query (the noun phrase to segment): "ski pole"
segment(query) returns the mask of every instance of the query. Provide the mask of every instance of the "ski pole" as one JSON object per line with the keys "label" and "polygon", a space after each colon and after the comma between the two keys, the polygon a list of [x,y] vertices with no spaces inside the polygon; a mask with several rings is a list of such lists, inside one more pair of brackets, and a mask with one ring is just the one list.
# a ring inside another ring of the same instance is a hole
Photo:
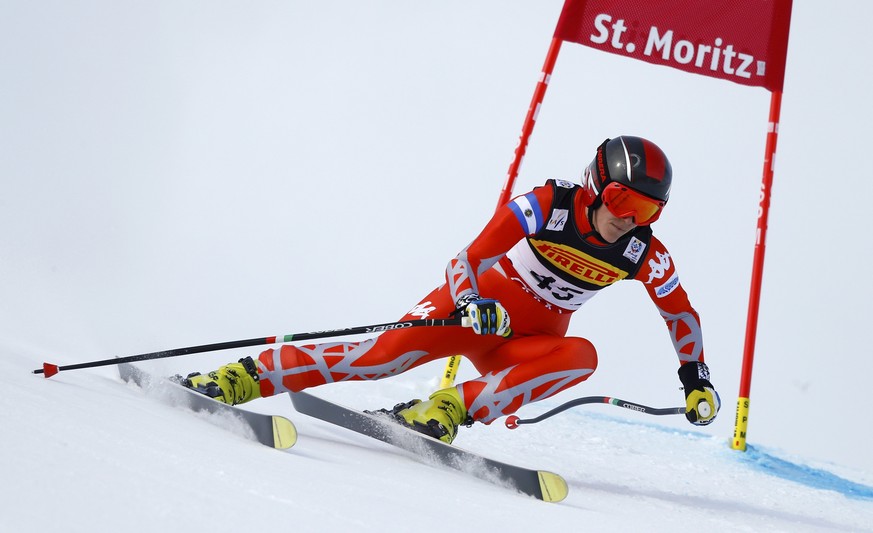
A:
{"label": "ski pole", "polygon": [[447,319],[422,319],[371,325],[347,328],[249,339],[195,346],[148,353],[143,354],[61,366],[45,362],[42,368],[33,370],[33,374],[43,374],[46,379],[61,371],[81,369],[147,360],[158,359],[214,351],[261,345],[361,334],[380,333],[386,331],[413,327],[432,326],[459,326],[464,324],[461,316]]}
{"label": "ski pole", "polygon": [[576,399],[563,404],[537,417],[529,419],[520,419],[517,415],[512,415],[507,418],[505,422],[506,427],[510,429],[516,429],[519,425],[536,423],[576,406],[585,404],[600,403],[610,404],[646,414],[657,415],[666,415],[685,414],[686,407],[655,408],[615,398],[603,396],[590,396]]}

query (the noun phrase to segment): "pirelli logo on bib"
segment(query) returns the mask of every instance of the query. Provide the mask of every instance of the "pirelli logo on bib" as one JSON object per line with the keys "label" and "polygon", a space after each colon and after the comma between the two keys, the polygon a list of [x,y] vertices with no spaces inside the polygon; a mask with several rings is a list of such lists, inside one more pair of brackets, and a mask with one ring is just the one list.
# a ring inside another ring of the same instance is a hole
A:
{"label": "pirelli logo on bib", "polygon": [[590,283],[601,286],[608,286],[628,276],[628,272],[593,257],[569,246],[531,239],[529,241],[539,255],[559,269],[570,274],[575,277]]}

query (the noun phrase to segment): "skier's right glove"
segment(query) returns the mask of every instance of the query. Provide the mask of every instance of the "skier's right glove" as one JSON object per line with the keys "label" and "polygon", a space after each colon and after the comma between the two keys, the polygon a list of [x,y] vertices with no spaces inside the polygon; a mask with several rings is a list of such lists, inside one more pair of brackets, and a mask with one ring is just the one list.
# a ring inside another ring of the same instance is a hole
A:
{"label": "skier's right glove", "polygon": [[505,337],[511,336],[510,321],[509,314],[499,301],[492,299],[482,299],[476,294],[468,294],[458,300],[456,312],[459,312],[464,319],[463,326],[472,328],[474,332],[480,335],[493,334]]}
{"label": "skier's right glove", "polygon": [[683,364],[679,369],[678,373],[684,389],[686,400],[686,418],[695,425],[708,425],[714,420],[720,408],[720,397],[709,380],[709,369],[705,363],[694,361]]}

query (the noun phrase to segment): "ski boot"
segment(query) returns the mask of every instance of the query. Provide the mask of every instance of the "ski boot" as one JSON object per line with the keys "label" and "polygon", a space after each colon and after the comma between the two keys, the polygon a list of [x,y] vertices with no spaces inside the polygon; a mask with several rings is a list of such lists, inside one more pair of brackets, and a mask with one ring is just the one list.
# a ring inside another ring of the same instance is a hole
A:
{"label": "ski boot", "polygon": [[231,405],[236,405],[261,397],[259,379],[256,365],[251,357],[246,357],[235,363],[231,363],[205,375],[195,372],[180,381],[183,386],[222,402]]}
{"label": "ski boot", "polygon": [[467,410],[456,388],[453,387],[434,392],[427,401],[415,400],[405,403],[397,404],[391,411],[383,409],[376,412],[389,415],[397,422],[414,430],[445,442],[451,444],[456,436],[459,425],[471,426],[473,422],[472,418],[468,416]]}

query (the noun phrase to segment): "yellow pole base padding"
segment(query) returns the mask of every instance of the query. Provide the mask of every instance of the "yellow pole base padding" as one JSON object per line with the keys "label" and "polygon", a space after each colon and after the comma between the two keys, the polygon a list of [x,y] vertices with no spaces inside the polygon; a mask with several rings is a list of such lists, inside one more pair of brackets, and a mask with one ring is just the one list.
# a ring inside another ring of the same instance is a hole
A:
{"label": "yellow pole base padding", "polygon": [[440,382],[439,389],[440,390],[454,386],[454,382],[456,377],[461,360],[461,355],[456,355],[450,357],[447,361],[444,373]]}
{"label": "yellow pole base padding", "polygon": [[749,398],[745,397],[738,397],[734,434],[731,443],[732,450],[746,451],[746,440],[748,420],[749,410]]}

